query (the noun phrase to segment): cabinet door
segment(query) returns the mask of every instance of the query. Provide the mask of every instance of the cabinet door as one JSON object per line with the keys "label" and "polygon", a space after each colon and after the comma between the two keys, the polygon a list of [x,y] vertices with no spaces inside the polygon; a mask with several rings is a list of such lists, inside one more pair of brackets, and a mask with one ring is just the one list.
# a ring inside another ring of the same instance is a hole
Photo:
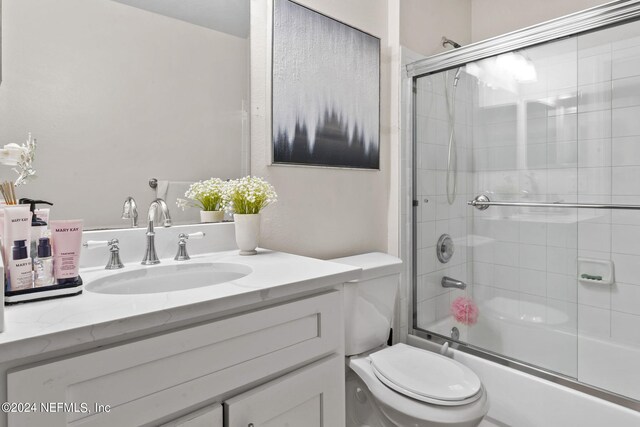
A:
{"label": "cabinet door", "polygon": [[215,404],[201,409],[186,415],[163,425],[160,427],[223,427],[223,415],[222,406],[219,404]]}
{"label": "cabinet door", "polygon": [[344,397],[344,360],[342,356],[335,355],[300,369],[257,388],[224,402],[228,427],[272,427],[293,426],[316,427],[343,427],[345,422]]}

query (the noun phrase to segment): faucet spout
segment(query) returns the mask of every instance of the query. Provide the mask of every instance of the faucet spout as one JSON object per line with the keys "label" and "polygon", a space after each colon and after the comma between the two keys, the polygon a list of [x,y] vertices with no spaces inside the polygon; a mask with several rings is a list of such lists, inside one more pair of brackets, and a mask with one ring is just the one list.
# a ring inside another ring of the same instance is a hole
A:
{"label": "faucet spout", "polygon": [[131,227],[135,229],[138,225],[138,213],[137,204],[135,200],[132,196],[128,196],[125,200],[124,204],[121,219],[131,219]]}
{"label": "faucet spout", "polygon": [[447,276],[444,276],[441,281],[441,286],[445,288],[455,288],[463,290],[467,287],[467,284],[459,280],[457,280]]}
{"label": "faucet spout", "polygon": [[163,227],[169,227],[172,225],[172,221],[167,204],[162,198],[158,198],[150,203],[148,214],[148,220],[155,222],[159,215],[161,215],[159,219],[163,221]]}
{"label": "faucet spout", "polygon": [[148,212],[148,226],[146,234],[147,244],[145,254],[141,264],[146,265],[152,265],[160,263],[156,252],[155,243],[155,238],[154,223],[158,213],[158,209],[160,210],[160,214],[163,220],[164,227],[171,227],[172,222],[166,202],[162,199],[158,198],[151,202]]}

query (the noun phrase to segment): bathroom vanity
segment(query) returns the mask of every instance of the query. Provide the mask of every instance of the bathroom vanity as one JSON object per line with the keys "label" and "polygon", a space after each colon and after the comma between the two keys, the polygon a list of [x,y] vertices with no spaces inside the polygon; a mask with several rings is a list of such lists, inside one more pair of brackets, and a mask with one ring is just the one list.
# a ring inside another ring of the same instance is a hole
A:
{"label": "bathroom vanity", "polygon": [[[103,270],[104,265],[86,266],[80,271],[87,287],[82,296],[7,307],[5,332],[0,335],[1,400],[14,406],[0,420],[0,425],[59,426],[69,425],[98,426],[128,425],[225,426],[273,425],[344,426],[344,349],[341,284],[358,277],[360,270],[349,266],[265,250],[255,256],[241,257],[236,249],[204,253],[194,246],[191,260],[179,262],[161,253],[162,263],[157,266],[143,266],[125,259],[125,268],[116,272]],[[179,286],[181,271],[190,265],[238,266],[246,275],[219,284],[168,292],[144,288],[142,294],[134,286],[113,288],[109,291],[91,284],[104,282],[117,283],[119,273],[133,283],[158,267],[175,272],[167,275]],[[159,238],[170,242],[180,230],[176,226]],[[120,236],[122,241],[135,240],[142,230],[127,230],[129,236]],[[207,226],[224,234],[230,224]],[[95,264],[100,257],[92,255],[88,262]],[[214,233],[220,246],[221,233]]]}

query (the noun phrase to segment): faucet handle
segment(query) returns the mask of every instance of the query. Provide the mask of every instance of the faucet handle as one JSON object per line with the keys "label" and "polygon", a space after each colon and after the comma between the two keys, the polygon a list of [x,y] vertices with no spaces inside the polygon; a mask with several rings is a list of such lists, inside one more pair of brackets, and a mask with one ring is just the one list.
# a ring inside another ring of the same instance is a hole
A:
{"label": "faucet handle", "polygon": [[180,261],[185,261],[191,259],[187,252],[186,243],[187,239],[202,239],[206,234],[202,232],[189,233],[191,234],[180,233],[178,236],[179,240],[178,241],[178,251],[173,260]]}
{"label": "faucet handle", "polygon": [[94,249],[98,247],[102,247],[107,246],[111,247],[112,245],[116,245],[116,247],[119,243],[119,240],[114,238],[115,239],[107,240],[89,240],[84,243],[83,246],[84,247],[88,249]]}
{"label": "faucet handle", "polygon": [[110,240],[98,241],[89,240],[82,245],[86,248],[93,249],[99,247],[109,246],[110,253],[110,257],[105,269],[109,270],[116,269],[120,269],[124,267],[119,255],[119,240],[115,238]]}

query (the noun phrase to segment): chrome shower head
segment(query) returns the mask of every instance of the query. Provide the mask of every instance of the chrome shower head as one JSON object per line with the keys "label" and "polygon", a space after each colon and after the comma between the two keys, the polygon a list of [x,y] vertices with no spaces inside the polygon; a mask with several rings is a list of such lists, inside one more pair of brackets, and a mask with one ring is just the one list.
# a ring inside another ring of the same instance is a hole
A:
{"label": "chrome shower head", "polygon": [[458,48],[462,47],[461,45],[454,41],[450,39],[445,36],[443,36],[441,40],[442,45],[443,47],[447,47],[447,45],[449,45],[454,48]]}

